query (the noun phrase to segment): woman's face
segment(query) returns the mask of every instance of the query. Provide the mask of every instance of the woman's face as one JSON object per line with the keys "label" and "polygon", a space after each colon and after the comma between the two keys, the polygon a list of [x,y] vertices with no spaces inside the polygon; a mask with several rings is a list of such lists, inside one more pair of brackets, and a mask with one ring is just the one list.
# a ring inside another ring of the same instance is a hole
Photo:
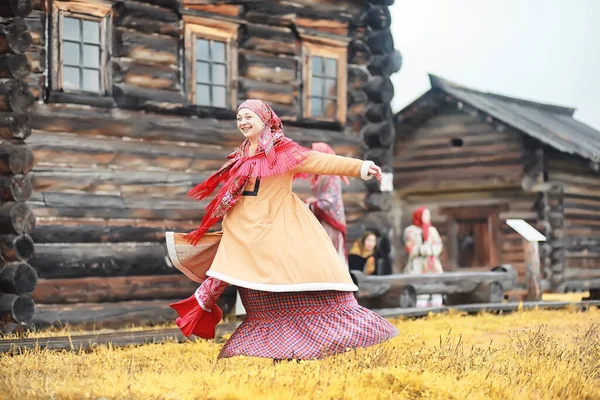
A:
{"label": "woman's face", "polygon": [[237,117],[237,126],[240,131],[246,138],[250,139],[257,138],[260,133],[264,128],[265,125],[258,116],[258,115],[251,110],[247,108],[243,108],[238,111]]}
{"label": "woman's face", "polygon": [[428,224],[431,222],[431,218],[430,211],[427,209],[425,209],[422,214],[422,218],[421,219],[424,224]]}
{"label": "woman's face", "polygon": [[364,241],[364,248],[367,250],[371,251],[375,248],[376,244],[376,236],[373,234],[371,234],[367,236]]}

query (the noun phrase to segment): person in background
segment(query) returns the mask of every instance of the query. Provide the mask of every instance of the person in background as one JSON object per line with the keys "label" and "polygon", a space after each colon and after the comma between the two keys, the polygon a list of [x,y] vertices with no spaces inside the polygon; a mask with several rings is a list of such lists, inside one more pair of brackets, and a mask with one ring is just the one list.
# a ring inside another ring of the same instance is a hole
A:
{"label": "person in background", "polygon": [[[436,228],[431,225],[431,218],[430,211],[425,206],[421,206],[414,211],[412,216],[413,224],[407,227],[403,233],[403,239],[408,257],[404,272],[410,274],[443,273],[443,271],[439,256],[441,254],[443,247],[440,235]],[[418,296],[417,306],[434,306],[441,305],[442,301],[441,295],[426,295],[424,296]]]}
{"label": "person in background", "polygon": [[[313,193],[313,197],[307,198],[306,203],[310,209],[321,224],[332,242],[342,262],[347,266],[346,235],[346,226],[345,213],[342,195],[342,182],[349,186],[348,177],[344,176],[320,175],[311,175],[311,184]],[[323,142],[318,142],[312,144],[312,150],[327,154],[336,155],[333,149],[327,144]]]}
{"label": "person in background", "polygon": [[376,268],[374,252],[377,242],[377,236],[372,232],[365,232],[361,238],[355,241],[349,253],[348,260],[350,270],[357,270],[369,275],[375,274]]}

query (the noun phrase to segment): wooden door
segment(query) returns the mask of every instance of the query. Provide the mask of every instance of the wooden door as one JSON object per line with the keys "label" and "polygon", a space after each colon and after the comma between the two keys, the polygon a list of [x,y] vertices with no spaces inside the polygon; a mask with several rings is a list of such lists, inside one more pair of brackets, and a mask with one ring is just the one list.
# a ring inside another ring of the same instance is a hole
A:
{"label": "wooden door", "polygon": [[465,268],[478,269],[489,269],[497,265],[499,260],[498,247],[498,215],[505,207],[460,207],[462,208],[445,209],[439,210],[448,216],[448,238],[449,262],[453,270]]}

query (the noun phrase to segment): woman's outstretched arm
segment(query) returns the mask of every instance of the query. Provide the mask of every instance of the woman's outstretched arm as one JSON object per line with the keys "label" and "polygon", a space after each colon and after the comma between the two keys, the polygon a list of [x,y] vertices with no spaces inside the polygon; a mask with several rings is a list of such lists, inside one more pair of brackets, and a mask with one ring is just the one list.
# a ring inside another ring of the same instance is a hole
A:
{"label": "woman's outstretched arm", "polygon": [[305,161],[299,166],[292,171],[295,173],[308,173],[318,175],[329,175],[357,177],[367,180],[374,176],[381,179],[381,170],[371,161],[365,161],[358,159],[347,157],[322,153],[313,151],[309,153]]}

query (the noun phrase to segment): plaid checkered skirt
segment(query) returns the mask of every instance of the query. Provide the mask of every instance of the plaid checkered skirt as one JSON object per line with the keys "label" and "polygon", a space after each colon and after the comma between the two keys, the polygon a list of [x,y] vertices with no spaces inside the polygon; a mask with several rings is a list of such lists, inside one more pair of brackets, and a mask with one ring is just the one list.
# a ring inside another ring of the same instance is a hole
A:
{"label": "plaid checkered skirt", "polygon": [[398,335],[397,329],[378,314],[359,305],[351,292],[329,291],[313,291],[277,293],[238,288],[241,300],[246,310],[246,317],[221,350],[219,358],[238,356],[249,356],[279,359],[316,359],[342,352],[351,349],[376,345]]}

